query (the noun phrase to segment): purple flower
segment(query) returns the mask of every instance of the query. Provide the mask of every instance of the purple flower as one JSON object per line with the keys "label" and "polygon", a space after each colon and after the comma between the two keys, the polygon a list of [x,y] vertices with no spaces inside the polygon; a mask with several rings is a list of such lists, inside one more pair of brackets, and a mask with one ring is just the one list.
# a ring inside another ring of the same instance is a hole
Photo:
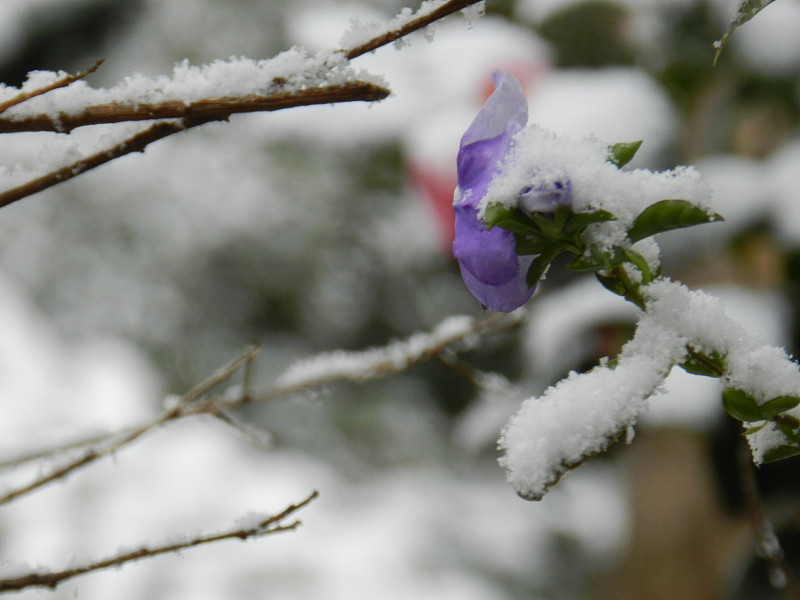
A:
{"label": "purple flower", "polygon": [[[517,256],[515,234],[498,227],[488,230],[478,216],[478,207],[494,176],[499,173],[512,145],[512,139],[527,123],[527,102],[519,82],[512,75],[496,72],[493,76],[495,89],[462,138],[457,159],[458,186],[454,203],[455,221],[455,239],[452,252],[458,261],[465,284],[486,310],[509,312],[523,305],[535,291],[526,284],[526,274],[534,256]],[[527,212],[553,212],[558,204],[570,205],[571,191],[567,176],[545,179],[533,166],[529,182],[521,188],[517,197],[518,207]]]}

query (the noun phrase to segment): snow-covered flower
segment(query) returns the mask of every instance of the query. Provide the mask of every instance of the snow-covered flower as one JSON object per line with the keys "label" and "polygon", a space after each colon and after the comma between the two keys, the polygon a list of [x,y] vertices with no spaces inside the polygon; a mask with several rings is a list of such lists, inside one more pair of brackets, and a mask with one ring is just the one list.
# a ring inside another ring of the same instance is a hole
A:
{"label": "snow-covered flower", "polygon": [[[462,138],[457,159],[458,184],[454,201],[455,225],[454,256],[458,261],[465,284],[487,310],[509,312],[526,303],[535,289],[526,284],[526,274],[535,256],[517,256],[514,233],[499,227],[487,229],[479,215],[479,206],[493,178],[500,173],[514,142],[515,135],[526,127],[527,119],[527,101],[520,84],[513,76],[496,71],[493,75],[495,89]],[[571,201],[570,181],[565,174],[556,180],[544,176],[532,164],[529,181],[518,191],[515,203],[526,212],[553,212],[558,205],[569,205]]]}

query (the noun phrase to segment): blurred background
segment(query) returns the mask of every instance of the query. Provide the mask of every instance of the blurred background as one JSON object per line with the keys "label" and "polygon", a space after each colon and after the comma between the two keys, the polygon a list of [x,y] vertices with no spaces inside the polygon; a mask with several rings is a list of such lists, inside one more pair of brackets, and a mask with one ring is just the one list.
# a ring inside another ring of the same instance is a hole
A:
{"label": "blurred background", "polygon": [[[724,33],[736,7],[720,0],[499,0],[488,3],[485,17],[471,22],[457,15],[437,25],[434,36],[415,35],[401,48],[388,47],[358,59],[356,66],[385,77],[394,95],[375,105],[305,107],[272,114],[239,115],[166,140],[7,208],[0,215],[0,459],[144,422],[158,413],[166,396],[183,392],[256,340],[264,348],[255,366],[255,388],[266,388],[296,359],[338,348],[358,350],[429,329],[452,314],[481,315],[449,254],[456,150],[461,135],[490,91],[495,68],[515,73],[529,93],[531,120],[564,134],[613,142],[645,140],[631,168],[663,169],[696,163],[713,189],[725,223],[667,234],[661,241],[666,274],[723,297],[731,314],[775,344],[796,351],[800,264],[799,117],[800,0],[778,0],[736,32],[714,68],[712,43]],[[249,436],[215,419],[198,418],[167,426],[118,456],[0,509],[0,562],[7,571],[45,566],[53,569],[190,532],[220,530],[248,511],[276,512],[317,488],[322,496],[303,512],[300,531],[254,542],[217,544],[69,581],[54,591],[26,591],[20,598],[215,599],[257,598],[506,599],[701,599],[776,598],[756,548],[737,478],[738,426],[722,413],[716,381],[673,373],[628,447],[622,444],[567,477],[540,503],[525,503],[505,484],[495,445],[500,429],[519,404],[571,370],[585,370],[620,349],[636,322],[633,309],[589,279],[553,268],[519,330],[490,337],[462,357],[471,366],[508,378],[497,390],[482,390],[440,363],[423,364],[402,375],[250,407],[234,415],[258,432]],[[108,88],[133,73],[166,74],[184,57],[194,65],[238,55],[265,59],[296,44],[315,50],[335,47],[353,19],[387,21],[405,5],[399,1],[271,0],[4,0],[0,5],[0,81],[18,87],[31,70],[81,71],[101,57],[106,61],[88,82]],[[107,132],[99,129],[71,135],[17,134],[0,137],[0,160],[5,174],[70,152]],[[790,560],[797,540],[797,466],[790,460],[758,471],[768,512],[779,529]]]}

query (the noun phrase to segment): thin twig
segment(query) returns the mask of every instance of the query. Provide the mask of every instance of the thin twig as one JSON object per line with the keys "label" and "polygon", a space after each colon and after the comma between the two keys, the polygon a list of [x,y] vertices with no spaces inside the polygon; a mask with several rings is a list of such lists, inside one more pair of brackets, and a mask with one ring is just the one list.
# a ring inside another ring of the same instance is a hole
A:
{"label": "thin twig", "polygon": [[413,19],[397,29],[382,34],[354,48],[343,51],[346,57],[351,60],[395,41],[429,25],[453,13],[478,3],[484,0],[452,0],[430,12]]}
{"label": "thin twig", "polygon": [[244,364],[251,362],[260,350],[256,347],[250,347],[242,354],[226,365],[221,368],[204,381],[197,385],[188,392],[172,407],[154,420],[138,428],[129,431],[121,439],[101,449],[90,448],[77,458],[53,471],[37,478],[25,485],[7,492],[0,497],[0,504],[5,504],[52,482],[60,479],[71,473],[100,459],[116,452],[135,441],[154,429],[174,419],[181,417],[186,406],[192,403],[218,385],[225,381]]}
{"label": "thin twig", "polygon": [[507,392],[512,388],[506,378],[500,374],[487,372],[477,368],[461,359],[458,355],[446,348],[435,356],[439,362],[460,377],[467,381],[476,388],[490,392],[497,393]]}
{"label": "thin twig", "polygon": [[741,438],[737,446],[737,457],[742,489],[746,502],[753,530],[759,546],[759,554],[767,561],[770,572],[770,581],[774,587],[785,590],[787,597],[793,600],[800,600],[800,584],[793,574],[785,560],[784,554],[772,525],[767,518],[755,474],[755,468],[749,448]]}
{"label": "thin twig", "polygon": [[243,540],[296,529],[301,523],[299,519],[287,524],[282,523],[285,519],[308,504],[318,496],[318,491],[313,491],[310,495],[299,503],[290,505],[278,514],[269,517],[252,527],[243,528],[239,527],[219,533],[199,536],[188,540],[154,547],[143,546],[139,549],[112,557],[69,569],[53,572],[35,572],[16,577],[0,580],[0,592],[17,591],[31,587],[43,587],[54,589],[65,580],[89,573],[113,567],[119,567],[127,563],[141,559],[179,551],[206,544],[233,539]]}
{"label": "thin twig", "polygon": [[16,187],[0,193],[0,209],[15,202],[73,178],[81,174],[127,154],[135,152],[142,152],[151,143],[189,128],[180,121],[156,123],[147,129],[119,143],[111,148],[81,159],[72,164],[34,179]]}
{"label": "thin twig", "polygon": [[12,107],[22,103],[30,99],[44,94],[58,88],[65,87],[80,79],[82,79],[94,72],[104,62],[103,59],[98,59],[92,66],[85,70],[74,75],[68,75],[60,79],[53,83],[29,92],[23,92],[11,99],[5,102],[0,104],[0,114]]}

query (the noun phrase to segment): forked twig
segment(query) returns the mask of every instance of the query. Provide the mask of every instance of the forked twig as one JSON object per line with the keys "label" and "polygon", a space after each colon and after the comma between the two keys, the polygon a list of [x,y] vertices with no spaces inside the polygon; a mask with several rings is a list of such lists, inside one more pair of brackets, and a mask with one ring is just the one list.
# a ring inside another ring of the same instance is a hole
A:
{"label": "forked twig", "polygon": [[296,529],[302,522],[298,520],[284,524],[283,521],[318,497],[318,492],[314,491],[298,504],[291,504],[278,514],[266,518],[249,527],[235,527],[229,530],[209,535],[201,535],[185,541],[166,544],[158,546],[143,546],[136,550],[61,571],[45,572],[34,572],[13,578],[0,579],[0,592],[17,591],[31,587],[44,587],[53,589],[66,580],[82,575],[112,567],[120,567],[129,562],[175,552],[202,545],[232,539],[244,540]]}
{"label": "forked twig", "polygon": [[28,100],[34,97],[42,95],[55,89],[68,86],[77,80],[82,79],[94,72],[104,62],[103,59],[98,59],[92,66],[85,70],[74,75],[68,75],[60,79],[55,82],[29,92],[23,92],[7,101],[0,104],[0,114],[12,107]]}

